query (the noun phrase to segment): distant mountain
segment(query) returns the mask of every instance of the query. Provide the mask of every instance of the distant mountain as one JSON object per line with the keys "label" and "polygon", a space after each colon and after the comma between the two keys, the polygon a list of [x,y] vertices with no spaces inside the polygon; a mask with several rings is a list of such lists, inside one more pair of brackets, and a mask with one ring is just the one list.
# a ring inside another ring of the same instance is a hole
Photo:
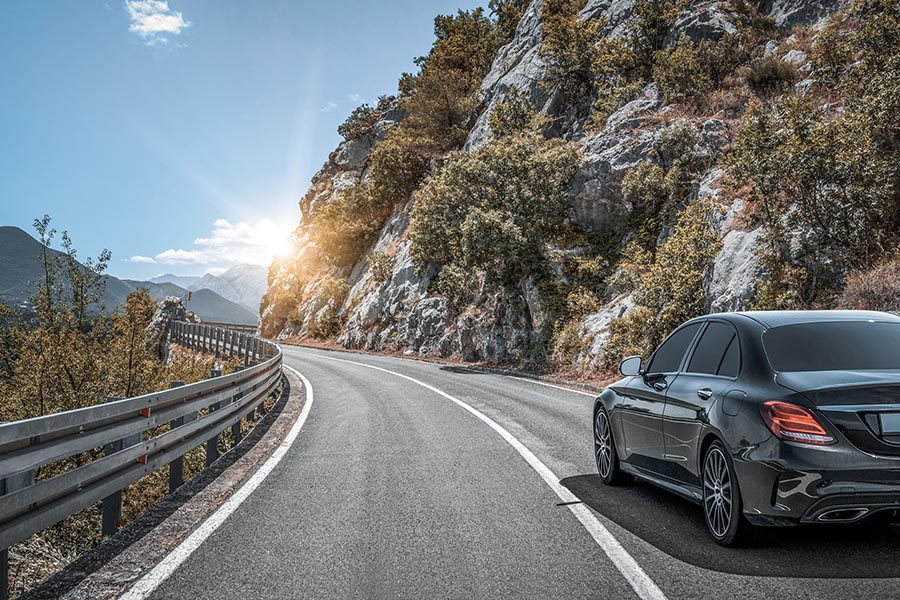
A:
{"label": "distant mountain", "polygon": [[167,273],[147,280],[151,283],[161,284],[166,283],[174,284],[185,289],[189,289],[197,283],[202,278],[198,276],[179,276]]}
{"label": "distant mountain", "polygon": [[[43,274],[41,259],[42,245],[25,231],[17,227],[7,226],[0,226],[0,302],[9,306],[14,306],[27,309],[30,305],[30,297],[36,289]],[[105,276],[106,289],[102,300],[109,308],[120,305],[131,289],[117,278]],[[64,253],[50,249],[51,257],[60,257]]]}
{"label": "distant mountain", "polygon": [[[258,318],[256,314],[243,306],[233,302],[208,289],[194,290],[190,291],[172,283],[154,283],[150,281],[122,280],[133,290],[146,289],[151,296],[158,301],[168,296],[176,296],[186,300],[186,305],[188,309],[196,314],[201,320],[242,324],[256,324]],[[187,300],[189,293],[191,298]]]}
{"label": "distant mountain", "polygon": [[267,268],[257,265],[242,264],[230,268],[220,275],[207,274],[188,288],[194,290],[206,288],[215,292],[225,298],[241,305],[258,314],[260,302],[267,286]]}
{"label": "distant mountain", "polygon": [[[41,263],[41,244],[25,231],[17,227],[0,226],[0,303],[25,309],[30,308],[30,297],[38,286],[43,270]],[[208,289],[192,291],[187,307],[203,320],[247,324],[255,324],[258,319],[258,309],[251,310]],[[169,295],[187,298],[188,290],[172,282],[146,282],[131,280],[123,280],[110,276],[104,276],[105,290],[103,301],[108,310],[113,310],[123,304],[129,293],[144,288],[154,299],[159,300]],[[61,252],[51,249],[50,254],[55,257],[62,256]]]}

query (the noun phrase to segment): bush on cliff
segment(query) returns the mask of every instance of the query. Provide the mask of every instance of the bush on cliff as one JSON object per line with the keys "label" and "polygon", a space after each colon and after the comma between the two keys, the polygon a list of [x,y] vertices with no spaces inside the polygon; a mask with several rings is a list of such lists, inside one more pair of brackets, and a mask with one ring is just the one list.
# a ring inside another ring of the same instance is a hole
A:
{"label": "bush on cliff", "polygon": [[673,235],[658,250],[655,258],[636,279],[639,283],[634,295],[636,306],[629,314],[613,321],[611,325],[611,335],[604,350],[605,367],[612,372],[623,357],[629,354],[640,354],[645,356],[663,340],[666,335],[683,322],[708,312],[708,302],[704,293],[704,282],[722,243],[710,220],[715,212],[722,208],[709,200],[701,200],[691,204],[679,215]]}
{"label": "bush on cliff", "polygon": [[561,231],[569,204],[566,191],[578,165],[578,152],[562,140],[547,140],[535,135],[502,137],[471,152],[452,154],[442,169],[429,180],[418,193],[409,228],[413,255],[418,261],[457,266],[474,271],[483,271],[492,281],[509,282],[531,272],[535,262],[539,261],[542,242]]}
{"label": "bush on cliff", "polygon": [[736,179],[750,183],[749,197],[752,220],[766,228],[766,246],[762,259],[768,275],[761,283],[756,305],[768,308],[804,308],[830,305],[848,269],[867,268],[900,243],[900,167],[900,38],[900,4],[887,0],[856,1],[847,13],[835,18],[828,35],[817,41],[812,54],[836,81],[836,90],[843,95],[843,107],[838,111],[828,97],[790,95],[771,106],[756,104],[749,110],[728,162]]}

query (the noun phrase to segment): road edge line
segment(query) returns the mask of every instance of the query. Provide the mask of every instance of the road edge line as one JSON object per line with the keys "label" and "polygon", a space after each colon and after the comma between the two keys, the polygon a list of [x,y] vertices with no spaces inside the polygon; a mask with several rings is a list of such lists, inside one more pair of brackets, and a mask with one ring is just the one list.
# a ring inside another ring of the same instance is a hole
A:
{"label": "road edge line", "polygon": [[145,600],[219,528],[227,519],[260,485],[281,461],[299,434],[307,418],[313,403],[313,389],[308,379],[296,369],[287,365],[282,366],[294,373],[303,382],[305,394],[304,404],[300,414],[288,433],[271,455],[245,483],[151,570],[140,578],[135,584],[119,597],[119,600]]}
{"label": "road edge line", "polygon": [[559,478],[532,452],[504,427],[477,409],[447,393],[418,379],[387,369],[369,364],[332,357],[321,357],[327,360],[333,360],[377,370],[400,377],[427,389],[455,403],[486,424],[497,433],[520,454],[532,468],[557,495],[578,520],[642,600],[668,600],[662,591],[608,529],[576,496],[561,484]]}

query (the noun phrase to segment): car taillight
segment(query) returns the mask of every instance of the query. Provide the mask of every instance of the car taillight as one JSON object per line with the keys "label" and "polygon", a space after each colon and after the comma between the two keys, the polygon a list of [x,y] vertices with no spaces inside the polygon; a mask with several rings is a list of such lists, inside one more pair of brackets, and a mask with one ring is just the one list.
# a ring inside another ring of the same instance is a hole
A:
{"label": "car taillight", "polygon": [[780,401],[767,401],[760,404],[760,411],[763,419],[769,428],[776,437],[783,440],[814,445],[833,445],[836,441],[818,421],[810,411],[800,406]]}

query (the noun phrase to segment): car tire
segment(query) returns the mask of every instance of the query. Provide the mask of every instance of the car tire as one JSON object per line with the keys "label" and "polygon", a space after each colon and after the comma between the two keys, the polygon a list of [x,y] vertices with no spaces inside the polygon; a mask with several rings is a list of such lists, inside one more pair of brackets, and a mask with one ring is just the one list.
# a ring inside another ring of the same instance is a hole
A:
{"label": "car tire", "polygon": [[608,485],[619,485],[628,481],[629,477],[621,470],[610,420],[605,408],[601,407],[595,412],[594,425],[594,454],[599,476]]}
{"label": "car tire", "polygon": [[715,441],[707,449],[704,455],[701,473],[702,506],[708,531],[717,543],[726,547],[738,546],[747,539],[752,527],[743,514],[739,482],[730,456],[723,444],[719,441]]}

